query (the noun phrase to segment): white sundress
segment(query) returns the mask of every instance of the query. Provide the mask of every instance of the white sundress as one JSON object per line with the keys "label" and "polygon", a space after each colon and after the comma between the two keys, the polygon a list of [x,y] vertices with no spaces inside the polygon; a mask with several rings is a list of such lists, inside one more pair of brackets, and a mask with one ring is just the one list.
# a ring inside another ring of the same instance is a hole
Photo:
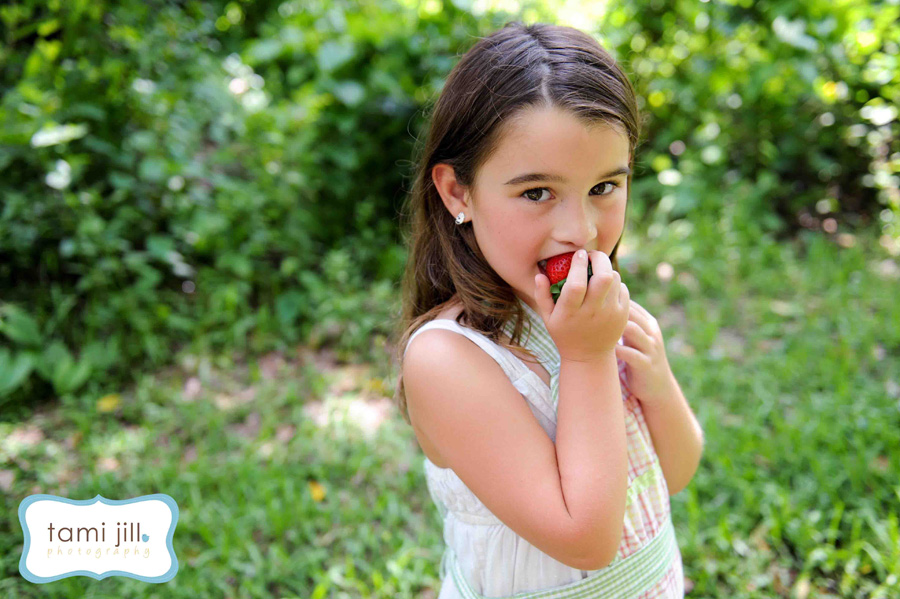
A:
{"label": "white sundress", "polygon": [[[438,599],[476,599],[514,596],[518,599],[606,598],[637,599],[663,599],[684,598],[684,584],[681,556],[671,523],[668,490],[639,401],[626,387],[624,361],[617,360],[625,410],[628,463],[628,489],[622,541],[614,561],[603,570],[580,570],[563,564],[532,545],[497,518],[450,468],[440,468],[424,457],[424,468],[428,490],[443,521],[443,536],[446,546],[440,566],[442,585]],[[424,324],[410,336],[407,349],[415,336],[428,329],[441,328],[463,334],[494,358],[526,401],[533,414],[552,441],[556,439],[556,410],[550,389],[519,357],[480,333],[449,319],[435,319]],[[523,302],[535,335],[543,335],[543,341],[551,340],[540,317]]]}

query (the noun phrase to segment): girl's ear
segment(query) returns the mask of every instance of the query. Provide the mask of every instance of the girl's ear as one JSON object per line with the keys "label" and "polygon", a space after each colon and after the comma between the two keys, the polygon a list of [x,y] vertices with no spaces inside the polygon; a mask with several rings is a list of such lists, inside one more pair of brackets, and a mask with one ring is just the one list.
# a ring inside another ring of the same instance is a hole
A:
{"label": "girl's ear", "polygon": [[433,166],[431,174],[432,180],[444,204],[450,213],[455,218],[461,212],[465,212],[469,210],[470,204],[468,200],[467,188],[457,181],[453,167],[445,163],[439,163]]}

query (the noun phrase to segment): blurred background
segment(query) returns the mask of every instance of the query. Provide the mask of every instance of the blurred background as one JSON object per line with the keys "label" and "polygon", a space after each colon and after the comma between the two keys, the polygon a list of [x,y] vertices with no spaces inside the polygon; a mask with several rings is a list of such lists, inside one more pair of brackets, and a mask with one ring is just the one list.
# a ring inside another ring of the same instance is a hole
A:
{"label": "blurred background", "polygon": [[[179,1],[23,0],[0,5],[0,595],[14,597],[435,597],[440,589],[441,522],[425,488],[421,449],[391,400],[398,370],[392,355],[404,262],[400,211],[411,184],[413,149],[448,72],[471,44],[511,20],[566,23],[591,33],[615,56],[634,83],[645,121],[619,260],[628,290],[662,323],[670,364],[707,437],[703,463],[689,487],[671,499],[690,597],[900,597],[900,198],[899,2],[713,0],[576,2],[488,0]],[[166,492],[181,509],[173,544],[181,569],[167,584],[75,577],[35,586],[17,572],[23,541],[17,505],[34,493],[119,499]]]}

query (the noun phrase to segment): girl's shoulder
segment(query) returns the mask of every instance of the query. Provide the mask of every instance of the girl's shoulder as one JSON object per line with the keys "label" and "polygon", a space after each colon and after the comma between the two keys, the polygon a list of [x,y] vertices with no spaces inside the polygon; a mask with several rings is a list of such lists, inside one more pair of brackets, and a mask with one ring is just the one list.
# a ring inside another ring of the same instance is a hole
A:
{"label": "girl's shoulder", "polygon": [[[527,371],[522,366],[532,371],[549,387],[550,383],[550,375],[546,369],[525,352],[524,348],[512,344],[509,335],[502,331],[500,333],[501,344],[494,341],[487,336],[455,321],[464,308],[461,303],[451,300],[435,317],[426,324],[442,320],[456,323],[451,327],[453,331],[446,333],[437,333],[437,336],[461,334],[467,337],[493,358],[499,364],[510,379],[514,380]],[[446,330],[444,326],[437,326],[427,327],[423,324],[419,329],[424,333],[426,329]]]}
{"label": "girl's shoulder", "polygon": [[[407,343],[407,351],[414,339],[429,331],[444,331],[444,333],[436,333],[439,337],[445,335],[450,335],[454,336],[460,334],[469,338],[474,333],[456,320],[462,310],[462,305],[456,302],[450,303],[448,303],[435,317],[419,326],[417,330],[412,333]],[[435,326],[436,323],[444,323],[444,325],[438,324]]]}
{"label": "girl's shoulder", "polygon": [[438,320],[442,319],[451,320],[455,320],[463,310],[462,304],[457,301],[451,300],[448,304],[433,320]]}
{"label": "girl's shoulder", "polygon": [[[447,306],[438,313],[438,315],[429,322],[432,322],[436,320],[445,320],[456,321],[463,309],[462,304],[454,298],[454,299],[449,300]],[[501,331],[500,337],[504,344],[511,344],[511,339],[505,332]],[[525,355],[521,348],[517,346],[513,346],[513,353],[517,355]]]}

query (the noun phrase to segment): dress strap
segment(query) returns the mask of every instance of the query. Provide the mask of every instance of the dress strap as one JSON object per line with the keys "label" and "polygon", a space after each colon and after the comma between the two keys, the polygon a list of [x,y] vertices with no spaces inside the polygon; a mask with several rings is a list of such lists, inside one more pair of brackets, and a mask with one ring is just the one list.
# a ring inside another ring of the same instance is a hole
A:
{"label": "dress strap", "polygon": [[520,360],[512,361],[515,357],[509,352],[488,338],[483,334],[463,326],[454,320],[444,319],[436,319],[427,322],[421,326],[410,336],[404,351],[404,355],[415,337],[423,331],[432,328],[438,328],[455,331],[465,336],[475,343],[498,363],[510,380],[514,381],[523,374],[521,368],[527,368]]}

